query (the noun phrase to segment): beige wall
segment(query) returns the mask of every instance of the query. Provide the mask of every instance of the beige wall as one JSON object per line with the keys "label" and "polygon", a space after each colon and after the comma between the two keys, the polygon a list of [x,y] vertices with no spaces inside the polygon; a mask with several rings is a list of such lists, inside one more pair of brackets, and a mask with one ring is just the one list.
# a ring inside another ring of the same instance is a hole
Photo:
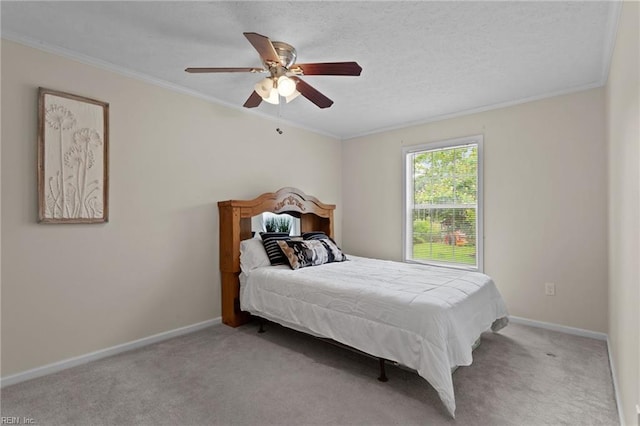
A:
{"label": "beige wall", "polygon": [[[510,107],[354,139],[343,142],[343,187],[342,194],[344,247],[349,253],[399,260],[402,255],[402,147],[469,135],[484,134],[484,188],[485,272],[492,276],[503,295],[512,315],[601,332],[607,332],[607,198],[606,155],[603,89],[596,89]],[[557,295],[552,297],[544,295],[544,282],[556,282]]]}
{"label": "beige wall", "polygon": [[[340,141],[294,128],[286,128],[282,136],[275,132],[276,123],[243,112],[218,106],[211,103],[11,42],[2,41],[2,331],[2,377],[14,373],[220,316],[217,200],[250,198],[286,186],[296,186],[325,202],[339,204],[341,197],[340,155]],[[37,96],[38,85],[110,102],[110,223],[98,225],[37,225],[36,154]],[[341,207],[337,207],[337,233],[340,237]]]}
{"label": "beige wall", "polygon": [[[217,201],[230,198],[247,198],[291,184],[338,206],[336,231],[348,253],[400,260],[402,253],[401,148],[405,146],[480,133],[485,137],[485,271],[494,277],[513,315],[610,333],[626,419],[634,419],[634,405],[640,402],[640,320],[638,198],[640,184],[638,130],[638,3],[624,5],[618,39],[607,90],[597,89],[506,108],[345,141],[341,146],[338,141],[291,127],[278,137],[272,122],[7,41],[2,41],[1,271],[2,285],[2,376],[219,316]],[[103,225],[36,225],[35,141],[36,137],[36,93],[38,85],[108,101],[111,106],[111,222]],[[611,287],[607,295],[607,204],[609,208]],[[544,296],[543,282],[556,282],[557,296]],[[609,205],[607,201],[607,135],[609,143]],[[298,163],[294,160],[314,157],[314,161]],[[342,160],[342,170],[334,168]]]}
{"label": "beige wall", "polygon": [[636,2],[625,2],[621,12],[616,43],[608,81],[606,103],[609,153],[609,231],[610,236],[609,259],[610,264],[609,281],[609,336],[625,420],[629,425],[638,423],[635,405],[640,403],[640,208],[640,110],[639,106],[640,90],[640,41],[639,27],[640,23],[640,4]]}

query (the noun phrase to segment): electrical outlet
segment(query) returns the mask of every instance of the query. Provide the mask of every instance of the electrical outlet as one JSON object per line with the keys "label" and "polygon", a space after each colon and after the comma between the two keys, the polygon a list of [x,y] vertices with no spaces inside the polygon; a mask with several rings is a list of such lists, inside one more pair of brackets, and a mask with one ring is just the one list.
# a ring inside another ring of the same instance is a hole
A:
{"label": "electrical outlet", "polygon": [[556,292],[555,283],[545,283],[545,295],[550,296],[555,296]]}

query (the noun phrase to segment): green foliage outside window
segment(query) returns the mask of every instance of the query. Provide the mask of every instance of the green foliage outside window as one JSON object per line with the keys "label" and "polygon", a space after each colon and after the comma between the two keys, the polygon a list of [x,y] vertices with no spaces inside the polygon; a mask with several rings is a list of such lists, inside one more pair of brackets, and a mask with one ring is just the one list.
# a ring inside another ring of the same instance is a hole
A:
{"label": "green foliage outside window", "polygon": [[424,152],[416,154],[413,161],[414,171],[414,204],[424,204],[475,204],[477,191],[477,146],[464,147]]}
{"label": "green foliage outside window", "polygon": [[477,194],[477,145],[469,145],[459,147],[420,152],[413,154],[413,184],[414,188],[413,213],[413,248],[412,259],[417,260],[431,260],[469,264],[476,264],[476,216]]}

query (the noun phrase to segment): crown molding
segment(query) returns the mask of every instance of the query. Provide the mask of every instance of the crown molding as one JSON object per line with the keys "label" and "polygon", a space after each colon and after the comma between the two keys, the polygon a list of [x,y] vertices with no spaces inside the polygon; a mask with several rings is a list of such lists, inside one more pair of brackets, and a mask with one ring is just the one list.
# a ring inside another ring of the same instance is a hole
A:
{"label": "crown molding", "polygon": [[1,38],[19,44],[69,59],[104,70],[160,87],[169,90],[204,100],[211,103],[248,114],[260,117],[267,120],[274,122],[279,126],[283,124],[335,139],[340,140],[342,139],[337,135],[317,129],[301,125],[278,117],[274,117],[259,110],[254,108],[250,109],[227,102],[211,96],[205,95],[192,89],[136,71],[87,55],[75,52],[71,50],[53,45],[28,37],[23,36],[11,31],[2,30]]}

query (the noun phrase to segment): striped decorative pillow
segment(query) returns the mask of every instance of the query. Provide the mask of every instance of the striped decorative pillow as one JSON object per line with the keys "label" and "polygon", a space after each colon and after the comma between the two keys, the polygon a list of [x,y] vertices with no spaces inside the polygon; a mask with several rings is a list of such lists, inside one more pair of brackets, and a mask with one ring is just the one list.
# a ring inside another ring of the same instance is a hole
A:
{"label": "striped decorative pillow", "polygon": [[262,232],[260,234],[265,249],[271,263],[271,265],[276,265],[289,264],[288,260],[282,251],[279,245],[278,246],[278,241],[285,241],[291,238],[288,233],[268,232]]}
{"label": "striped decorative pillow", "polygon": [[324,233],[326,232],[318,231],[313,231],[311,232],[303,232],[302,235],[303,240],[316,240],[330,238]]}

